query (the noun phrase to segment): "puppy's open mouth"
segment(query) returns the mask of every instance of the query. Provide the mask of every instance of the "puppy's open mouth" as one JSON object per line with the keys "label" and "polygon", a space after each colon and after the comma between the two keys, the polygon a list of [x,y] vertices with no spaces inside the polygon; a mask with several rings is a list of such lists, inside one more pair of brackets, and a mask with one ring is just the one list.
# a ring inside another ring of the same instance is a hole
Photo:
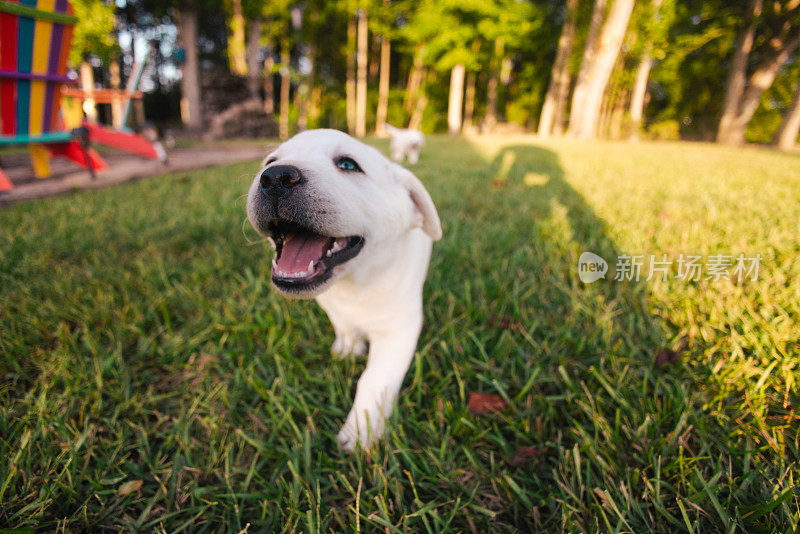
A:
{"label": "puppy's open mouth", "polygon": [[334,267],[350,260],[359,253],[364,243],[364,238],[360,236],[336,237],[321,235],[310,229],[286,220],[276,220],[269,224],[269,233],[276,245],[276,254],[272,264],[272,281],[278,288],[291,292],[312,290],[331,277]]}

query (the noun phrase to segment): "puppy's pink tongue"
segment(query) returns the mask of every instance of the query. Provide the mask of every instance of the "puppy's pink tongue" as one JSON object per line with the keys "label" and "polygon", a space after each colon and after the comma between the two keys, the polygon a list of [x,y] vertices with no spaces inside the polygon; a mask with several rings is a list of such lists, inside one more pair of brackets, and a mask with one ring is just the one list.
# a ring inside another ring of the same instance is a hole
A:
{"label": "puppy's pink tongue", "polygon": [[325,253],[331,238],[310,233],[295,233],[287,235],[284,239],[283,245],[280,257],[277,261],[277,268],[286,273],[301,273],[307,271],[310,262],[319,260]]}

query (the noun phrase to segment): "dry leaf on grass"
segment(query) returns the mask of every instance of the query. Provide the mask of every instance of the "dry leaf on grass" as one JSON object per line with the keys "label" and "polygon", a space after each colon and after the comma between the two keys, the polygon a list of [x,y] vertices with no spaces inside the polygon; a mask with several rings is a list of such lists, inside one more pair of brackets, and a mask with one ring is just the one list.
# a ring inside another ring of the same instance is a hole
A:
{"label": "dry leaf on grass", "polygon": [[468,409],[470,413],[477,414],[486,414],[499,412],[505,409],[507,406],[506,402],[500,397],[496,395],[471,392],[468,401]]}
{"label": "dry leaf on grass", "polygon": [[133,480],[126,482],[119,487],[118,492],[119,496],[124,496],[136,491],[142,486],[143,482],[142,480]]}
{"label": "dry leaf on grass", "polygon": [[524,324],[520,320],[516,319],[509,315],[501,314],[493,314],[489,317],[488,326],[492,328],[497,328],[503,330],[512,330],[521,332],[525,332],[527,330]]}
{"label": "dry leaf on grass", "polygon": [[654,363],[656,367],[661,368],[665,367],[669,365],[680,363],[681,359],[680,353],[669,349],[663,348],[657,352]]}

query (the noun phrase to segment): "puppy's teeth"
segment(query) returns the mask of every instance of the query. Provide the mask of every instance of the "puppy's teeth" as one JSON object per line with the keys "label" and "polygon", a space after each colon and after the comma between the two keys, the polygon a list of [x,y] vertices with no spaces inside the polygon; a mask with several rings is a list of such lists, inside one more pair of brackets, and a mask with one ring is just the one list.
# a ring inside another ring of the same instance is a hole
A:
{"label": "puppy's teeth", "polygon": [[273,257],[272,262],[272,267],[275,268],[277,267],[277,264],[275,259]]}
{"label": "puppy's teeth", "polygon": [[308,265],[306,272],[307,274],[311,274],[313,272],[314,266],[314,260],[311,260]]}
{"label": "puppy's teeth", "polygon": [[326,253],[326,256],[329,257],[333,254],[332,253],[331,249],[328,249]]}

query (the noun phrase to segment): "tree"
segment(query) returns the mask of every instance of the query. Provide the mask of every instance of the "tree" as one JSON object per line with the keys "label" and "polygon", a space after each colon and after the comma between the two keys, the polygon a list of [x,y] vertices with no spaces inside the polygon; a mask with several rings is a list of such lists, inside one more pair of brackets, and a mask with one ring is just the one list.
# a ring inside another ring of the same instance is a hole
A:
{"label": "tree", "polygon": [[[470,69],[466,76],[466,86],[464,98],[464,115],[462,123],[462,131],[467,132],[471,132],[474,130],[473,121],[475,106],[476,84],[476,73]],[[476,56],[480,53],[481,43],[480,39],[475,39],[472,44],[472,53]]]}
{"label": "tree", "polygon": [[248,88],[249,94],[251,99],[259,98],[259,93],[260,79],[262,72],[260,57],[260,52],[263,24],[263,20],[259,17],[250,20],[248,27],[247,38],[247,68]]}
{"label": "tree", "polygon": [[755,38],[755,30],[757,21],[761,14],[763,6],[763,0],[750,0],[747,14],[746,25],[739,35],[735,46],[731,69],[729,73],[723,111],[718,130],[718,142],[734,142],[733,124],[739,114],[742,96],[746,85],[746,74],[748,57],[752,49]]}
{"label": "tree", "polygon": [[413,54],[413,62],[409,72],[408,80],[406,86],[404,101],[404,106],[408,114],[412,114],[417,103],[419,90],[422,87],[425,76],[425,67],[423,61],[425,53],[424,43],[416,43]]}
{"label": "tree", "polygon": [[[528,44],[533,21],[538,15],[531,2],[519,2],[515,0],[494,0],[480,3],[480,9],[476,14],[480,19],[478,23],[479,36],[487,43],[488,58],[480,56],[472,60],[472,64],[477,68],[488,64],[489,78],[487,86],[486,109],[483,123],[484,129],[491,130],[498,121],[501,83],[507,85],[508,80],[503,81],[504,75],[510,79],[512,59],[520,50]],[[530,57],[530,50],[527,50],[525,55]]]}
{"label": "tree", "polygon": [[448,94],[448,130],[451,134],[460,133],[462,124],[463,98],[465,71],[477,67],[476,60],[471,53],[470,49],[472,42],[477,36],[477,25],[479,21],[482,7],[476,3],[465,3],[458,0],[445,0],[435,3],[421,3],[412,20],[405,29],[405,36],[418,47],[422,54],[421,59],[424,64],[431,65],[439,73],[450,72],[450,90]]}
{"label": "tree", "polygon": [[378,100],[376,112],[376,134],[385,136],[385,128],[388,112],[388,104],[390,84],[391,50],[391,40],[396,37],[395,22],[398,10],[396,1],[394,6],[390,0],[379,0],[372,8],[372,15],[369,20],[371,30],[380,37],[379,83],[378,94]]}
{"label": "tree", "polygon": [[75,66],[79,65],[88,54],[95,54],[102,62],[107,65],[116,58],[120,48],[114,37],[114,27],[115,23],[114,4],[110,4],[96,0],[73,0],[72,3],[78,20],[74,30],[72,46],[70,50],[69,61],[70,65]]}
{"label": "tree", "polygon": [[[248,81],[248,91],[251,99],[255,99],[260,97],[259,91],[264,70],[261,55],[261,46],[264,33],[264,22],[265,16],[269,16],[261,2],[254,0],[234,0],[240,3],[240,9],[244,18],[243,23],[247,22],[246,61],[246,70]],[[266,49],[271,50],[270,45]]]}
{"label": "tree", "polygon": [[209,18],[212,13],[218,13],[220,9],[219,0],[138,0],[138,5],[156,19],[170,18],[174,21],[178,31],[178,42],[184,50],[185,57],[181,70],[181,116],[186,127],[191,130],[199,130],[203,125],[201,88],[200,87],[200,56],[198,48],[199,31],[200,21]]}
{"label": "tree", "polygon": [[462,125],[462,107],[464,90],[465,66],[463,63],[458,63],[451,68],[448,110],[448,132],[452,135],[456,135],[460,133]]}
{"label": "tree", "polygon": [[631,140],[637,140],[642,127],[647,89],[650,72],[655,60],[665,57],[665,48],[667,41],[667,34],[673,21],[674,9],[674,0],[668,0],[665,6],[662,0],[653,0],[644,14],[644,19],[641,28],[644,38],[631,97],[629,113],[632,124],[631,135]]}
{"label": "tree", "polygon": [[226,6],[230,13],[228,20],[229,31],[227,48],[229,61],[229,67],[231,72],[242,77],[248,73],[248,64],[246,60],[245,29],[246,24],[242,6],[242,0],[226,0]]}
{"label": "tree", "polygon": [[197,12],[190,2],[181,5],[178,15],[178,32],[181,43],[185,50],[185,62],[182,70],[181,85],[182,91],[181,110],[184,123],[191,130],[199,130],[203,124],[199,70],[200,70],[198,49],[197,45],[198,37],[197,29],[198,23]]}
{"label": "tree", "polygon": [[[746,22],[737,39],[726,89],[723,111],[717,132],[717,142],[736,145],[744,143],[745,137],[745,130],[759,104],[762,93],[771,86],[780,68],[800,44],[800,2],[793,0],[782,3],[778,2],[768,3],[765,10],[763,0],[750,0],[747,7]],[[749,76],[747,74],[751,56],[754,56],[757,48],[759,60],[753,67]]]}
{"label": "tree", "polygon": [[490,131],[494,129],[497,123],[497,107],[500,66],[504,53],[505,43],[502,37],[497,36],[493,42],[493,48],[494,52],[491,57],[489,64],[489,78],[487,86],[487,93],[486,112],[484,117],[483,126],[486,130]]}
{"label": "tree", "polygon": [[784,117],[779,128],[773,137],[772,144],[783,150],[788,150],[794,148],[797,142],[798,134],[800,134],[800,83],[799,81],[791,104]]}
{"label": "tree", "polygon": [[[585,72],[585,78],[579,81],[580,87],[576,86],[572,107],[569,125],[569,132],[571,136],[578,138],[588,138],[595,137],[603,96],[622,43],[634,5],[634,0],[614,0],[607,18],[595,43],[589,40],[585,46],[594,48],[590,55],[589,64]],[[585,71],[582,63],[581,72]],[[587,59],[586,53],[583,60]]]}
{"label": "tree", "polygon": [[584,108],[588,87],[590,72],[594,63],[594,59],[598,46],[598,39],[606,5],[606,0],[594,0],[586,40],[583,51],[579,70],[576,81],[571,104],[570,126],[573,120],[577,120],[579,114]]}
{"label": "tree", "polygon": [[349,133],[354,133],[356,128],[356,50],[357,20],[351,13],[348,20],[346,53],[347,60],[346,95],[346,104],[347,128]]}
{"label": "tree", "polygon": [[570,83],[569,62],[572,51],[576,28],[576,14],[579,0],[567,0],[565,8],[564,21],[561,34],[558,41],[556,56],[553,66],[550,80],[541,113],[538,128],[538,136],[547,137],[556,130],[560,131],[569,90]]}
{"label": "tree", "polygon": [[366,10],[360,9],[357,14],[357,53],[356,57],[357,67],[356,94],[356,101],[355,134],[358,137],[364,137],[366,132],[367,77],[368,57],[368,29],[367,14]]}
{"label": "tree", "polygon": [[265,24],[266,28],[266,41],[264,67],[264,110],[270,117],[274,116],[275,109],[274,86],[274,60],[273,37],[273,21],[271,16],[267,16]]}
{"label": "tree", "polygon": [[390,83],[391,40],[387,35],[381,35],[379,89],[378,105],[376,115],[376,132],[379,136],[385,134],[388,109],[388,103]]}

